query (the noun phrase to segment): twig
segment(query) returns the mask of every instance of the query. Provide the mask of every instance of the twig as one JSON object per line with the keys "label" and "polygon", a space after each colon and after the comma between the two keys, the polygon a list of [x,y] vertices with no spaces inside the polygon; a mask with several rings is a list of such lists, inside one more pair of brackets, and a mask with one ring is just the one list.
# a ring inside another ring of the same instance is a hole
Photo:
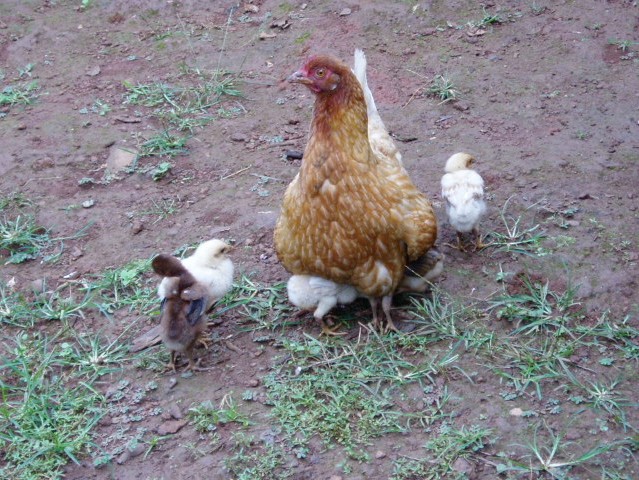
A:
{"label": "twig", "polygon": [[251,168],[253,166],[251,165],[248,166],[243,168],[235,172],[225,176],[221,177],[220,180],[224,180],[230,178],[239,174]]}

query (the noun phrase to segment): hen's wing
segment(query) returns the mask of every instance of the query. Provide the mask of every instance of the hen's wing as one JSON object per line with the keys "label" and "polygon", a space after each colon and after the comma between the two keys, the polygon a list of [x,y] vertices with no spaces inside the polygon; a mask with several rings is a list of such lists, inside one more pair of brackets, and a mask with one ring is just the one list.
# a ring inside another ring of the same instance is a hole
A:
{"label": "hen's wing", "polygon": [[397,164],[402,165],[402,156],[384,124],[377,109],[373,95],[367,83],[367,74],[366,76],[367,62],[364,52],[360,49],[356,49],[354,55],[354,66],[353,70],[362,87],[364,94],[367,108],[368,122],[368,135],[371,148],[375,154],[383,160],[387,160]]}
{"label": "hen's wing", "polygon": [[450,223],[459,231],[465,232],[470,230],[476,226],[485,211],[484,193],[483,190],[484,183],[482,177],[476,172],[472,170],[461,170],[454,172],[445,174],[442,178],[441,182],[442,190],[442,197],[446,203],[446,210],[448,214]]}

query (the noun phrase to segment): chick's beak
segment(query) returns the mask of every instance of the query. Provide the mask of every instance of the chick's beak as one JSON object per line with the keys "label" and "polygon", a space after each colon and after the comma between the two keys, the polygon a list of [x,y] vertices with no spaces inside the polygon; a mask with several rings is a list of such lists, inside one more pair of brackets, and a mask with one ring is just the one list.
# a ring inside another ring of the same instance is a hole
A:
{"label": "chick's beak", "polygon": [[287,81],[291,83],[300,83],[305,85],[309,85],[312,84],[312,80],[308,78],[304,72],[300,70],[301,71],[297,71],[291,75],[287,78]]}

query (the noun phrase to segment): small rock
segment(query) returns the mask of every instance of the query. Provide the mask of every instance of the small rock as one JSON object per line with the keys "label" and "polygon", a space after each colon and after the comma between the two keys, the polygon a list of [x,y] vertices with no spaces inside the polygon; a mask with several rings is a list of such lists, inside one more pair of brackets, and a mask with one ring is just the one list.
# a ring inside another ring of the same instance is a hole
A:
{"label": "small rock", "polygon": [[247,137],[244,135],[240,133],[233,133],[232,135],[231,133],[230,139],[235,142],[245,142],[247,141]]}
{"label": "small rock", "polygon": [[580,225],[580,222],[576,220],[568,220],[564,223],[567,225],[571,227],[575,227]]}
{"label": "small rock", "polygon": [[287,159],[289,159],[298,160],[303,158],[303,152],[294,150],[287,150],[285,154]]}
{"label": "small rock", "polygon": [[339,12],[339,16],[347,16],[351,14],[352,12],[353,11],[349,8],[344,8]]}
{"label": "small rock", "polygon": [[470,105],[468,103],[461,101],[457,101],[459,102],[455,102],[451,105],[457,110],[462,111],[467,111],[470,109]]}
{"label": "small rock", "polygon": [[169,413],[171,417],[177,420],[179,420],[183,418],[183,416],[182,412],[180,408],[177,404],[173,404],[169,409]]}
{"label": "small rock", "polygon": [[510,415],[519,417],[523,415],[523,410],[520,408],[516,407],[512,409],[509,412]]}
{"label": "small rock", "polygon": [[577,197],[581,200],[592,199],[592,197],[589,193],[585,193]]}
{"label": "small rock", "polygon": [[382,451],[378,450],[375,454],[375,458],[378,459],[382,459],[386,457],[386,453]]}
{"label": "small rock", "polygon": [[469,461],[464,458],[459,457],[452,465],[453,470],[458,472],[467,474],[469,476],[474,470],[473,465]]}
{"label": "small rock", "polygon": [[246,385],[251,388],[258,387],[260,383],[258,379],[252,379],[248,381]]}
{"label": "small rock", "polygon": [[76,260],[83,256],[83,251],[78,247],[76,247],[72,250],[71,255],[72,259],[75,260]]}
{"label": "small rock", "polygon": [[145,452],[147,447],[143,444],[140,443],[131,449],[128,449],[129,453],[129,458],[133,458],[138,456]]}
{"label": "small rock", "polygon": [[108,172],[113,173],[123,170],[131,166],[136,161],[138,152],[130,149],[126,150],[115,145],[110,148],[110,152],[106,163]]}
{"label": "small rock", "polygon": [[124,464],[125,462],[131,458],[131,452],[130,454],[129,450],[126,450],[116,459],[116,463],[120,465]]}
{"label": "small rock", "polygon": [[39,279],[37,279],[30,282],[30,286],[32,291],[37,294],[44,293],[46,289],[46,280],[43,278]]}
{"label": "small rock", "polygon": [[144,230],[144,224],[139,220],[135,220],[132,224],[132,232],[135,236],[136,235],[140,233]]}
{"label": "small rock", "polygon": [[95,65],[87,70],[86,73],[87,76],[91,76],[92,77],[96,76],[100,74],[101,70],[99,65]]}
{"label": "small rock", "polygon": [[18,131],[19,130],[25,130],[27,129],[27,125],[25,124],[20,124],[16,127]]}
{"label": "small rock", "polygon": [[274,33],[269,33],[262,31],[264,32],[260,32],[259,37],[260,40],[270,39],[271,38],[275,38],[277,35]]}
{"label": "small rock", "polygon": [[247,13],[258,13],[259,11],[259,7],[255,5],[249,4],[248,4],[244,6],[244,12]]}
{"label": "small rock", "polygon": [[174,420],[165,422],[158,427],[158,434],[161,435],[173,434],[177,432],[188,423],[186,420]]}
{"label": "small rock", "polygon": [[93,207],[95,203],[93,199],[91,199],[84,201],[81,205],[82,207],[87,209]]}
{"label": "small rock", "polygon": [[176,378],[175,377],[171,377],[168,381],[168,382],[167,386],[169,390],[173,388],[177,385],[178,382]]}
{"label": "small rock", "polygon": [[337,475],[331,475],[333,476],[329,477],[329,480],[343,480],[343,478],[341,476]]}

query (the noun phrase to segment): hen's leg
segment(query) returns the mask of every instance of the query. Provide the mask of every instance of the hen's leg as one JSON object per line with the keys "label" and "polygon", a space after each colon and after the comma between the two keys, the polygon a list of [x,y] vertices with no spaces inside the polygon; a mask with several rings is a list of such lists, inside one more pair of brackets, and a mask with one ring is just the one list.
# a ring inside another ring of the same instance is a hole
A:
{"label": "hen's leg", "polygon": [[380,325],[377,309],[378,311],[377,306],[378,302],[377,298],[371,297],[369,297],[369,302],[371,306],[372,314],[372,322],[373,328],[379,331],[383,331],[381,329],[381,323]]}
{"label": "hen's leg", "polygon": [[320,335],[324,334],[328,336],[343,335],[343,333],[336,333],[340,326],[338,325],[332,328],[327,324],[324,320],[325,315],[327,315],[329,311],[337,305],[337,298],[332,296],[328,296],[321,299],[314,313],[314,317],[320,324],[322,329]]}
{"label": "hen's leg", "polygon": [[392,319],[390,311],[391,309],[392,295],[382,297],[382,307],[386,320],[386,325],[385,332],[391,331],[398,332],[398,330],[395,325]]}

